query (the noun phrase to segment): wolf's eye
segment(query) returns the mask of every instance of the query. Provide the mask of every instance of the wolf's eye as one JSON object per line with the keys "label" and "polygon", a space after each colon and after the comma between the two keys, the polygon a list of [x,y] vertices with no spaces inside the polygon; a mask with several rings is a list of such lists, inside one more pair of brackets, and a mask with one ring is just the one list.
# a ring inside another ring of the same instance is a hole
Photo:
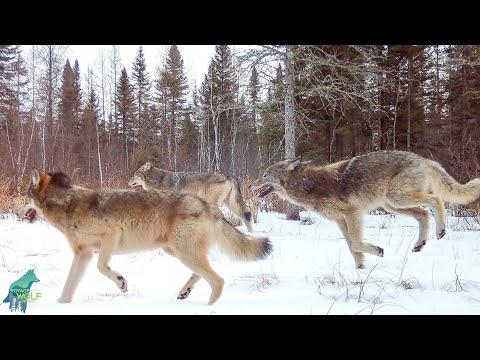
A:
{"label": "wolf's eye", "polygon": [[263,178],[266,178],[268,176],[265,174],[264,173]]}

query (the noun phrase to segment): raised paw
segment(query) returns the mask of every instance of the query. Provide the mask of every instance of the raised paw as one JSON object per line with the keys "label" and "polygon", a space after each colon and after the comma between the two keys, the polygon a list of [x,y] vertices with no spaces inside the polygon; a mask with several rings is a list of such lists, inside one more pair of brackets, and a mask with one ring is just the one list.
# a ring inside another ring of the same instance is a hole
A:
{"label": "raised paw", "polygon": [[380,247],[377,247],[378,255],[379,257],[383,257],[384,255],[384,249]]}
{"label": "raised paw", "polygon": [[437,239],[440,239],[444,237],[446,233],[446,231],[444,227],[437,235]]}
{"label": "raised paw", "polygon": [[191,288],[187,288],[185,292],[181,292],[177,297],[177,299],[183,300],[187,298],[189,295],[191,291]]}
{"label": "raised paw", "polygon": [[426,242],[424,239],[420,244],[416,244],[412,250],[412,252],[417,252],[421,251],[424,246],[425,246]]}
{"label": "raised paw", "polygon": [[128,291],[127,283],[124,277],[122,276],[117,276],[118,283],[117,283],[121,291],[124,293]]}

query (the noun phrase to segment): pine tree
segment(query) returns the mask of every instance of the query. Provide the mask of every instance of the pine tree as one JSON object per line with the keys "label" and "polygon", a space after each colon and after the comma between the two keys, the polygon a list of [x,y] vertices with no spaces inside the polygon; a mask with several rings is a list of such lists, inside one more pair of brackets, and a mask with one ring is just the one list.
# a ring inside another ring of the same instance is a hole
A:
{"label": "pine tree", "polygon": [[143,138],[143,136],[149,137],[148,131],[151,127],[149,123],[149,111],[150,93],[149,95],[150,87],[150,81],[146,66],[145,58],[141,45],[138,49],[136,57],[133,64],[132,77],[132,83],[134,92],[135,104],[135,118],[136,122],[134,132],[137,139],[141,133]]}
{"label": "pine tree", "polygon": [[164,69],[161,74],[160,82],[164,88],[164,94],[165,120],[167,135],[167,142],[169,162],[170,169],[177,170],[177,149],[181,128],[186,112],[186,98],[188,86],[186,77],[184,71],[184,63],[178,48],[176,45],[172,45],[169,50]]}
{"label": "pine tree", "polygon": [[74,127],[76,130],[76,135],[78,136],[81,129],[81,119],[82,95],[81,84],[79,63],[78,60],[75,60],[73,71],[73,87],[72,94],[73,116],[72,118]]}
{"label": "pine tree", "polygon": [[213,143],[214,147],[214,170],[229,173],[231,161],[229,151],[226,150],[231,147],[232,139],[232,125],[234,121],[233,117],[236,106],[235,102],[236,98],[236,84],[237,82],[235,70],[233,64],[233,58],[231,50],[228,45],[217,45],[215,49],[215,54],[209,70],[211,81],[211,97],[210,105],[212,112],[213,133],[214,139]]}
{"label": "pine tree", "polygon": [[89,95],[82,114],[83,122],[84,126],[82,139],[84,144],[85,151],[82,157],[84,158],[84,163],[82,167],[87,170],[87,175],[89,179],[101,177],[100,172],[95,170],[99,168],[98,164],[99,158],[96,153],[99,151],[98,136],[98,124],[100,120],[100,111],[97,97],[93,87],[91,87]]}
{"label": "pine tree", "polygon": [[129,153],[131,150],[132,145],[135,139],[134,126],[134,96],[133,89],[129,82],[128,74],[125,68],[123,68],[118,85],[116,105],[117,111],[117,119],[119,119],[120,125],[120,132],[122,139],[123,150],[126,168],[129,168],[130,164],[129,159]]}
{"label": "pine tree", "polygon": [[62,82],[60,88],[59,116],[65,130],[66,130],[70,133],[73,132],[74,124],[73,118],[74,106],[73,102],[74,94],[74,74],[69,61],[68,58],[63,70],[62,78]]}
{"label": "pine tree", "polygon": [[5,124],[6,118],[8,111],[10,102],[12,98],[13,94],[12,84],[11,81],[14,75],[14,70],[12,66],[16,56],[18,50],[16,45],[0,45],[0,130]]}
{"label": "pine tree", "polygon": [[201,140],[202,156],[204,160],[204,164],[202,167],[204,170],[209,172],[214,171],[218,171],[218,162],[216,162],[216,153],[217,147],[216,136],[218,132],[214,128],[218,123],[215,118],[217,117],[216,106],[216,97],[214,97],[212,80],[213,74],[213,62],[211,62],[200,88],[199,95],[199,118],[202,125],[202,136]]}
{"label": "pine tree", "polygon": [[[14,57],[0,65],[3,69],[3,79],[6,86],[4,96],[4,128],[7,142],[9,158],[12,167],[14,179],[14,183],[18,184],[25,171],[25,162],[28,157],[28,148],[30,145],[28,133],[28,113],[25,109],[29,99],[26,87],[28,83],[27,70],[19,46],[10,48]],[[0,130],[2,122],[1,121],[2,114],[0,112]]]}
{"label": "pine tree", "polygon": [[255,153],[254,161],[251,162],[252,167],[258,168],[261,163],[262,154],[259,137],[260,135],[260,126],[259,122],[260,120],[260,86],[258,73],[254,65],[249,81],[248,90],[248,104],[249,110],[247,120],[247,136],[249,132],[251,135],[251,148],[254,155]]}

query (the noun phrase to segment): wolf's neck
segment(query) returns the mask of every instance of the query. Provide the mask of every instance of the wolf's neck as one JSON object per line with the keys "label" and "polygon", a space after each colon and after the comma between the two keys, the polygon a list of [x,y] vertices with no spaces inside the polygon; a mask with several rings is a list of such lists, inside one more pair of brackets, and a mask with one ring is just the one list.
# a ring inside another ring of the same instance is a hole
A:
{"label": "wolf's neck", "polygon": [[293,174],[286,179],[285,187],[290,197],[294,198],[300,198],[304,201],[309,198],[330,197],[338,193],[339,185],[339,172],[335,169],[330,169],[323,167],[308,166]]}

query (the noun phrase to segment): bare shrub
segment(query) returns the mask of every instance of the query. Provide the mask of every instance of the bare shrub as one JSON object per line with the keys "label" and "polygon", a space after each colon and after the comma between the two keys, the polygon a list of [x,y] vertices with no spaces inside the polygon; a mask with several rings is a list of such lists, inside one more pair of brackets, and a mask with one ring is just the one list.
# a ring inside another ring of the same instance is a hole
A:
{"label": "bare shrub", "polygon": [[272,286],[278,286],[279,281],[278,277],[275,273],[271,274],[265,273],[259,273],[261,274],[251,275],[245,275],[240,278],[240,279],[248,281],[252,283],[251,286],[252,289],[260,291],[264,290]]}

